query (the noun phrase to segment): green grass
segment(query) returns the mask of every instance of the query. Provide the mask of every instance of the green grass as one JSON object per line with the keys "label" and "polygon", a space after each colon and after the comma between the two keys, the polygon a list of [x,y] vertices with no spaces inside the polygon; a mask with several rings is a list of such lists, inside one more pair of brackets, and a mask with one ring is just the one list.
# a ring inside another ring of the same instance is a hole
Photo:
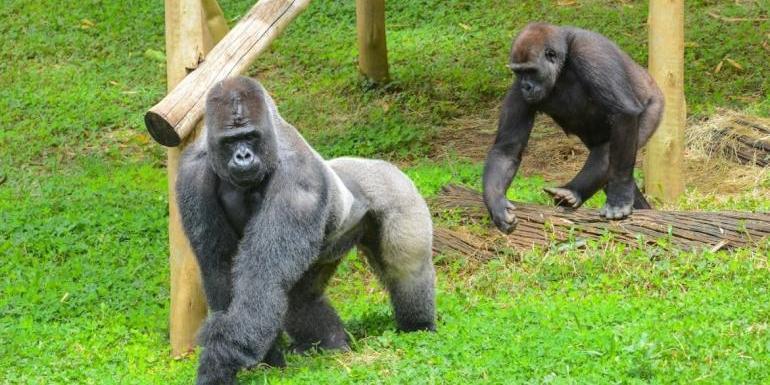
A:
{"label": "green grass", "polygon": [[[168,314],[165,151],[148,138],[142,123],[142,113],[165,93],[164,64],[152,51],[163,51],[163,10],[160,2],[50,1],[9,0],[0,9],[0,102],[0,178],[8,177],[0,187],[0,384],[190,384],[194,377],[197,357],[177,361],[169,357],[167,321]],[[253,370],[240,376],[246,384],[354,383],[413,384],[602,383],[770,383],[769,242],[753,250],[687,253],[626,249],[605,240],[579,250],[542,250],[514,256],[503,255],[487,264],[450,255],[438,258],[438,334],[397,334],[385,295],[355,253],[345,260],[329,291],[355,341],[352,354],[290,355],[288,369]],[[426,196],[435,195],[446,182],[478,186],[482,164],[456,159],[429,159],[431,143],[454,118],[486,114],[500,99],[512,78],[504,66],[511,37],[529,20],[546,20],[594,29],[614,39],[638,61],[646,62],[646,3],[634,1],[580,1],[580,7],[562,7],[546,1],[388,1],[388,42],[393,83],[382,89],[370,89],[356,71],[354,2],[315,1],[251,70],[275,96],[281,110],[325,156],[358,155],[390,159],[400,163]],[[687,1],[686,93],[690,112],[698,118],[724,106],[770,116],[770,68],[763,42],[770,40],[770,23],[722,22],[708,14],[752,18],[770,15],[768,2]],[[770,211],[770,202],[750,192],[727,200],[690,191],[678,207],[690,209],[732,209]],[[517,178],[509,195],[516,200],[546,203],[543,177]],[[238,18],[253,1],[222,1],[228,18]],[[725,63],[718,74],[713,69],[726,57],[742,65],[741,71]],[[768,179],[756,188],[770,188]]]}

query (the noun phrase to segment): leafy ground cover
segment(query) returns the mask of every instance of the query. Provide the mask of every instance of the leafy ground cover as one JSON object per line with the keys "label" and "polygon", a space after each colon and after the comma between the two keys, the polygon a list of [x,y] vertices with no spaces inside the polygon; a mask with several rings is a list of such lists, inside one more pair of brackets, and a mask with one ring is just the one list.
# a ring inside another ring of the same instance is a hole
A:
{"label": "leafy ground cover", "polygon": [[[158,2],[48,1],[9,0],[0,9],[0,122],[0,221],[0,384],[191,384],[195,372],[196,358],[170,359],[167,334],[168,293],[164,151],[149,139],[141,121],[144,110],[158,100],[165,90],[163,60],[163,8]],[[624,249],[605,239],[583,249],[543,250],[507,255],[483,264],[460,256],[438,256],[438,334],[396,334],[385,295],[354,252],[345,260],[329,292],[355,342],[353,353],[290,356],[288,369],[257,369],[240,376],[243,384],[351,383],[413,384],[521,383],[767,383],[770,379],[769,242],[751,250],[687,253]],[[390,159],[403,167],[428,197],[449,181],[478,187],[481,165],[477,159],[433,155],[447,128],[469,120],[493,121],[495,107],[512,78],[504,65],[510,38],[530,19],[588,27],[612,37],[639,62],[646,62],[646,2],[632,1],[525,2],[502,1],[388,1],[388,39],[393,84],[373,90],[356,75],[354,2],[315,1],[251,70],[275,96],[282,113],[326,156],[357,155]],[[705,117],[720,108],[739,109],[766,116],[770,113],[768,50],[770,5],[761,1],[716,2],[687,1],[687,99],[693,120]],[[769,211],[766,175],[730,197],[690,190],[676,207],[684,209],[730,209]],[[513,185],[511,198],[546,203],[541,187],[550,182],[532,168]],[[221,2],[233,23],[251,4],[248,0]]]}

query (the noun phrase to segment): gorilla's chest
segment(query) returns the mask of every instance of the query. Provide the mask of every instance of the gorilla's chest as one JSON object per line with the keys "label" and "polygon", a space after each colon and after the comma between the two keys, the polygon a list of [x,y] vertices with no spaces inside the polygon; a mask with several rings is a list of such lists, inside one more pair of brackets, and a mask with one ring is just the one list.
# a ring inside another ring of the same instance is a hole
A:
{"label": "gorilla's chest", "polygon": [[607,115],[601,107],[584,86],[574,78],[573,81],[558,81],[552,93],[539,107],[540,111],[548,115],[568,134],[576,135],[589,147],[608,140],[608,124]]}
{"label": "gorilla's chest", "polygon": [[226,183],[221,183],[218,189],[218,193],[221,205],[230,224],[239,236],[242,236],[245,227],[248,221],[253,215],[256,210],[258,210],[262,200],[262,194],[257,191],[250,191],[248,192],[237,189]]}

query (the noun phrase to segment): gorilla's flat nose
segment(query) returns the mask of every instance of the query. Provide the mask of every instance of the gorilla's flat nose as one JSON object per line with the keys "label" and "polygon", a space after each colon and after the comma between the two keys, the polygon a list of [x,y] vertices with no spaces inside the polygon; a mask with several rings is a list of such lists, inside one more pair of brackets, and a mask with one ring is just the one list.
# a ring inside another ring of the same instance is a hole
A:
{"label": "gorilla's flat nose", "polygon": [[533,88],[531,83],[528,81],[523,81],[522,83],[522,87],[523,91],[528,92],[530,92],[532,89]]}
{"label": "gorilla's flat nose", "polygon": [[255,159],[254,155],[249,149],[245,148],[239,148],[234,155],[234,163],[239,167],[247,167],[253,164]]}

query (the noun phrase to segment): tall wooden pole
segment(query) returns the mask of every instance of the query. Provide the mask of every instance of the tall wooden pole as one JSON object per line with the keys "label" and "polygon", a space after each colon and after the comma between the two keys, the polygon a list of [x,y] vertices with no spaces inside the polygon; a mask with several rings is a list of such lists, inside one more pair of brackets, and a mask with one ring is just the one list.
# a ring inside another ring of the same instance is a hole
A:
{"label": "tall wooden pole", "polygon": [[359,52],[359,68],[362,73],[375,83],[386,83],[389,79],[386,39],[385,18],[385,0],[356,0],[357,32]]}
{"label": "tall wooden pole", "polygon": [[650,0],[649,11],[649,71],[663,92],[665,99],[665,106],[661,124],[646,146],[646,155],[644,163],[646,193],[666,203],[674,203],[684,190],[683,165],[684,133],[686,122],[686,106],[684,92],[684,0]]}
{"label": "tall wooden pole", "polygon": [[[201,1],[206,22],[206,26],[213,41],[212,43],[220,41],[228,32],[229,28],[221,8],[217,1],[218,0],[201,0]],[[215,44],[211,44],[212,48]],[[208,50],[212,49],[210,46]]]}
{"label": "tall wooden pole", "polygon": [[[199,269],[194,254],[182,228],[176,200],[175,187],[179,159],[183,146],[168,149],[167,172],[168,176],[169,210],[170,274],[170,339],[173,356],[180,356],[192,350],[195,345],[195,335],[207,311],[205,299],[201,285]],[[165,28],[167,71],[167,88],[169,92],[191,71],[195,69],[217,40],[223,36],[221,26],[227,27],[218,5],[219,14],[205,14],[200,0],[165,0]],[[212,36],[208,26],[212,21],[220,26],[217,37]],[[215,0],[202,0],[215,3]],[[194,134],[189,139],[194,139]]]}

